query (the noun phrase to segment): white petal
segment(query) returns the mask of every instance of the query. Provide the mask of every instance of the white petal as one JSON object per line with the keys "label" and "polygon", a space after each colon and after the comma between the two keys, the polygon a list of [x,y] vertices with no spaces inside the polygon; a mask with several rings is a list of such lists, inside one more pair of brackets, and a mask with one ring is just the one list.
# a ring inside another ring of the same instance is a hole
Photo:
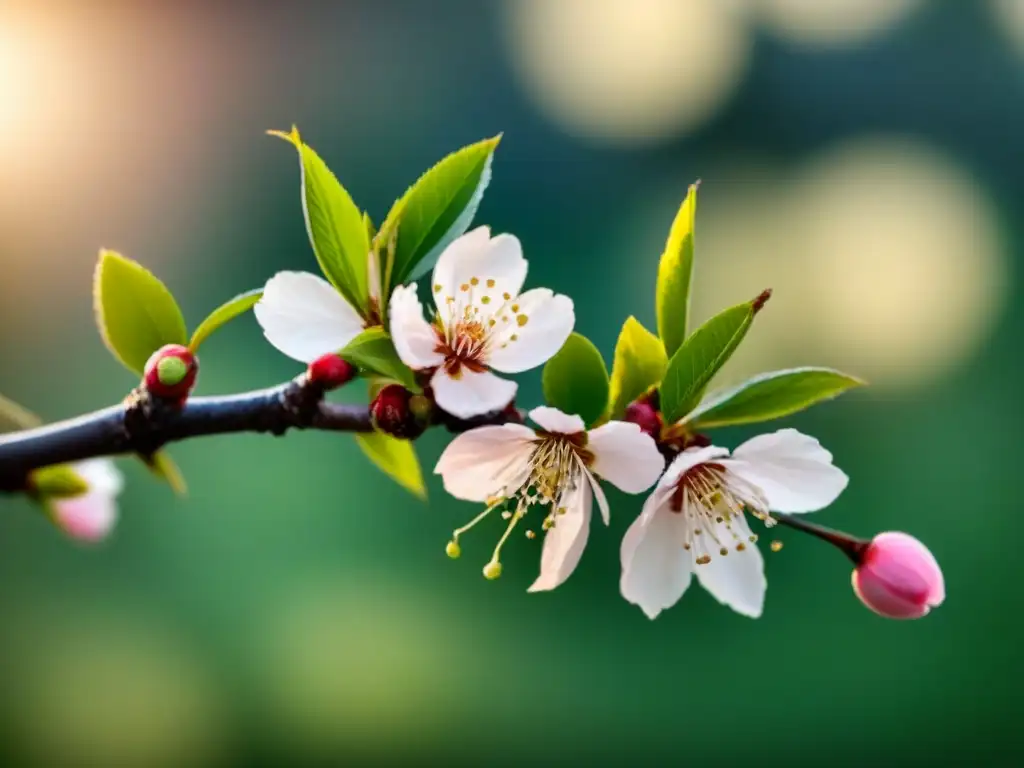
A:
{"label": "white petal", "polygon": [[636,494],[648,489],[657,481],[665,467],[665,460],[653,439],[635,424],[617,421],[611,421],[588,433],[587,449],[594,454],[594,462],[591,468],[598,476],[610,482],[624,492]]}
{"label": "white petal", "polygon": [[414,369],[423,369],[439,366],[445,357],[436,350],[439,340],[434,330],[424,318],[422,305],[418,299],[416,285],[396,287],[390,301],[389,312],[390,333],[399,357],[405,364]]}
{"label": "white petal", "polygon": [[576,415],[570,415],[550,406],[539,406],[528,412],[528,417],[547,432],[572,435],[585,432],[586,428],[582,419]]}
{"label": "white petal", "polygon": [[580,460],[579,465],[591,488],[592,493],[596,500],[600,511],[603,522],[606,526],[610,524],[610,509],[605,495],[602,488],[593,475],[584,465]]}
{"label": "white petal", "polygon": [[329,283],[313,274],[302,272],[279,272],[266,283],[263,295],[253,309],[255,316],[269,342],[282,353],[298,361],[308,363],[325,354],[340,350],[362,330],[362,318]]}
{"label": "white petal", "polygon": [[536,436],[533,430],[521,425],[509,424],[500,426],[488,426],[476,428],[456,437],[443,452],[433,472],[441,475],[446,491],[457,498],[469,501],[484,501],[505,489],[510,492],[518,488],[517,479],[529,470],[528,461],[534,448],[533,441]]}
{"label": "white petal", "polygon": [[557,502],[557,506],[566,508],[566,514],[556,515],[555,525],[544,534],[545,538],[541,560],[540,575],[527,591],[532,592],[551,590],[563,583],[574,571],[581,557],[588,538],[592,503],[590,485],[578,477],[575,486]]}
{"label": "white petal", "polygon": [[432,293],[439,311],[444,318],[450,310],[448,297],[460,302],[472,298],[476,304],[484,296],[490,297],[489,306],[495,308],[503,304],[503,294],[517,295],[525,279],[528,262],[523,258],[521,246],[517,238],[508,234],[502,234],[490,239],[488,227],[478,227],[452,242],[441,255],[433,273]]}
{"label": "white petal", "polygon": [[670,607],[678,601],[690,584],[693,565],[693,556],[683,548],[685,529],[683,516],[670,511],[666,504],[669,496],[656,490],[648,499],[641,514],[629,527],[620,547],[620,559],[622,571],[620,579],[620,592],[628,602],[638,605],[650,619],[654,619],[661,611]]}
{"label": "white petal", "polygon": [[73,463],[72,467],[76,472],[89,486],[90,492],[96,492],[110,496],[116,496],[123,490],[124,480],[122,473],[118,470],[113,460],[106,458],[95,458]]}
{"label": "white petal", "polygon": [[792,429],[784,429],[771,434],[758,436],[744,443],[733,452],[733,459],[720,462],[730,471],[758,487],[764,492],[771,510],[792,513],[816,511],[830,505],[845,488],[848,482],[848,476],[832,464],[832,455],[813,438]]}
{"label": "white petal", "polygon": [[[710,563],[695,566],[695,572],[701,585],[720,602],[741,614],[753,618],[758,618],[762,613],[766,588],[763,558],[756,544],[746,543],[744,551],[736,551],[735,547],[730,547],[728,555],[722,556],[716,551],[712,552]],[[750,530],[742,517],[736,517],[731,522],[732,528],[739,537],[746,542],[750,536]],[[716,533],[725,545],[734,539],[721,525]]]}
{"label": "white petal", "polygon": [[431,383],[436,403],[443,410],[459,418],[467,418],[500,410],[509,404],[513,399],[517,390],[517,384],[499,377],[488,371],[478,373],[462,368],[457,379],[453,379],[444,368],[439,368],[432,378]]}
{"label": "white petal", "polygon": [[713,446],[698,448],[690,448],[679,454],[669,465],[659,484],[659,488],[674,486],[685,473],[697,465],[721,458],[729,455],[728,449]]}
{"label": "white petal", "polygon": [[559,351],[573,330],[575,319],[573,303],[566,295],[554,295],[549,289],[538,288],[527,292],[516,299],[513,305],[519,308],[513,312],[511,306],[501,313],[510,317],[509,322],[500,322],[500,333],[495,336],[488,362],[494,369],[509,373],[515,373],[529,370],[543,364]]}

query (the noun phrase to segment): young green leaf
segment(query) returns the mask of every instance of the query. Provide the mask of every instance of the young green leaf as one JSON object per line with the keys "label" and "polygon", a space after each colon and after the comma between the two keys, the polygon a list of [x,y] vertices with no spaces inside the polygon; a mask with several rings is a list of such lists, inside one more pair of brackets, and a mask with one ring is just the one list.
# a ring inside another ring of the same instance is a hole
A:
{"label": "young green leaf", "polygon": [[89,490],[89,484],[72,467],[66,464],[45,467],[33,471],[30,476],[29,485],[33,492],[41,497],[50,498],[64,498],[82,495]]}
{"label": "young green leaf", "polygon": [[237,295],[220,306],[208,315],[195,330],[189,343],[189,349],[195,352],[204,341],[217,330],[229,322],[252,308],[262,296],[264,289],[254,289],[247,292]]}
{"label": "young green leaf", "polygon": [[661,382],[668,364],[667,356],[661,340],[647,329],[631,315],[624,323],[616,345],[610,382],[610,398],[608,416],[613,419],[621,418],[630,403]]}
{"label": "young green leaf", "polygon": [[384,270],[390,277],[389,287],[416,280],[433,267],[444,248],[469,228],[490,179],[493,154],[501,135],[465,147],[447,156],[420,177],[393,206],[378,233],[378,247],[384,244],[398,226],[398,235],[392,263]]}
{"label": "young green leaf", "polygon": [[770,296],[770,292],[766,291],[752,301],[737,305],[725,310],[709,320],[694,332],[672,356],[660,388],[660,403],[665,423],[672,424],[684,417],[696,406],[713,377],[729,359],[745,336],[755,316]]}
{"label": "young green leaf", "polygon": [[589,427],[600,419],[606,411],[609,397],[609,376],[603,359],[599,351],[586,337],[574,332],[569,337],[561,349],[545,364],[542,375],[542,385],[545,398],[548,403],[566,413],[579,415]]}
{"label": "young green leaf", "polygon": [[370,244],[366,223],[360,210],[329,168],[313,149],[303,142],[297,128],[293,126],[291,132],[271,131],[267,132],[293,144],[298,151],[300,161],[302,200],[308,235],[316,257],[325,276],[355,308],[365,311],[368,304],[367,258]]}
{"label": "young green leaf", "polygon": [[761,374],[737,386],[708,396],[687,419],[687,423],[699,429],[754,423],[780,418],[807,408],[820,402],[832,399],[850,389],[864,385],[863,381],[838,371],[825,368],[804,367]]}
{"label": "young green leaf", "polygon": [[356,442],[373,463],[402,486],[421,499],[426,500],[427,493],[420,465],[411,442],[393,437],[384,433],[375,431],[370,433],[361,433],[356,435]]}
{"label": "young green leaf", "polygon": [[0,433],[30,429],[40,426],[43,422],[39,417],[8,398],[0,395]]}
{"label": "young green leaf", "polygon": [[152,474],[159,479],[165,481],[176,495],[181,496],[187,495],[187,484],[180,469],[170,456],[165,449],[148,456],[139,456]]}
{"label": "young green leaf", "polygon": [[668,355],[673,355],[686,339],[688,332],[689,300],[693,267],[694,245],[694,222],[699,181],[692,185],[673,222],[659,265],[656,289],[656,311],[658,331]]}
{"label": "young green leaf", "polygon": [[137,374],[142,375],[145,364],[152,353],[166,344],[186,344],[188,336],[183,316],[173,296],[162,282],[138,263],[112,251],[104,250],[100,252],[94,280],[94,302],[98,326],[105,343],[111,351],[124,365]]}
{"label": "young green leaf", "polygon": [[370,373],[391,379],[417,394],[422,391],[416,381],[412,371],[401,361],[388,334],[381,327],[377,326],[365,330],[353,339],[339,354],[350,363]]}

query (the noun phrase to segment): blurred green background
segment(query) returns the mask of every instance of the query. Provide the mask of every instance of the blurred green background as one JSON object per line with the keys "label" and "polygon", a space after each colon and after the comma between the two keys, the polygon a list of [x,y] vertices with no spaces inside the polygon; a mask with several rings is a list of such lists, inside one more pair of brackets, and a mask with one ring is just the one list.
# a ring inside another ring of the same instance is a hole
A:
{"label": "blurred green background", "polygon": [[[773,287],[776,295],[719,382],[793,364],[830,364],[871,379],[873,387],[783,422],[819,437],[853,479],[840,501],[814,519],[864,535],[891,528],[912,531],[933,549],[946,571],[948,602],[921,622],[891,623],[871,615],[852,596],[846,559],[819,543],[782,530],[783,551],[766,555],[770,587],[763,619],[736,616],[696,588],[654,623],[618,596],[618,541],[642,502],[612,491],[613,527],[595,530],[579,571],[554,594],[526,595],[538,564],[539,542],[515,541],[498,583],[480,577],[501,522],[465,538],[461,561],[444,557],[449,532],[475,510],[446,498],[433,477],[427,506],[388,482],[343,435],[215,437],[172,447],[192,490],[180,501],[131,462],[116,535],[96,549],[67,542],[22,500],[0,499],[0,756],[15,765],[184,766],[351,764],[747,764],[811,766],[1012,764],[1019,755],[1020,628],[1014,579],[1019,576],[1021,254],[1024,189],[1024,1],[997,0],[581,0],[228,3],[6,1],[0,17],[0,391],[53,420],[113,403],[135,383],[104,349],[92,324],[90,276],[99,246],[116,248],[150,266],[176,291],[193,326],[215,304],[283,269],[316,269],[302,223],[294,152],[262,132],[296,122],[361,205],[377,216],[431,163],[462,144],[505,131],[478,221],[521,237],[535,284],[573,295],[578,325],[610,357],[620,324],[630,312],[652,326],[655,265],[671,219],[690,182],[704,180],[697,222],[696,319]],[[226,393],[273,384],[299,372],[244,318],[206,345],[199,392]],[[539,374],[521,377],[521,404],[539,402]],[[445,442],[440,433],[419,444],[428,470]],[[735,429],[715,436],[731,447],[755,432]]]}

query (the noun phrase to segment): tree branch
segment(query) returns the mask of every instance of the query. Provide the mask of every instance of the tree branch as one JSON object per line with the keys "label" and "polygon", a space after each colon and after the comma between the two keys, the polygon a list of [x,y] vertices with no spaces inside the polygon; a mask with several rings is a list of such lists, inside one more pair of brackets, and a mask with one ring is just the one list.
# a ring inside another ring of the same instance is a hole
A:
{"label": "tree branch", "polygon": [[[341,405],[323,401],[324,390],[302,374],[294,380],[272,388],[233,395],[191,398],[182,406],[154,398],[140,390],[133,391],[121,404],[71,419],[28,430],[0,435],[0,492],[16,492],[24,490],[30,472],[41,467],[118,454],[151,455],[166,444],[200,436],[246,432],[283,434],[291,428],[346,432],[369,432],[373,430],[367,406]],[[499,424],[522,419],[514,407],[470,420],[459,420],[442,413],[438,421],[456,433],[483,424]]]}

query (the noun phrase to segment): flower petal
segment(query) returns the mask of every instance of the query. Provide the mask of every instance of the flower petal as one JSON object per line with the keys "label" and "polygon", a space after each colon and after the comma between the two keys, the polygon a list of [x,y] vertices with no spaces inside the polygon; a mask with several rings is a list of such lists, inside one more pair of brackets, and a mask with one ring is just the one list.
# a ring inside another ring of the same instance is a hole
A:
{"label": "flower petal", "polygon": [[308,363],[325,354],[339,351],[362,331],[362,318],[329,283],[315,275],[303,272],[279,272],[266,283],[263,295],[253,309],[255,316],[269,342],[282,353],[298,361]]}
{"label": "flower petal", "polygon": [[578,477],[576,483],[557,501],[557,506],[566,508],[565,514],[557,515],[555,525],[546,532],[541,560],[540,575],[529,588],[529,592],[552,590],[564,582],[576,568],[585,548],[589,533],[592,501],[590,485]]}
{"label": "flower petal", "polygon": [[661,611],[670,607],[678,601],[692,581],[693,556],[683,548],[685,533],[684,519],[667,508],[668,495],[656,490],[648,499],[641,514],[629,527],[620,546],[620,560],[622,571],[620,579],[620,592],[628,602],[638,605],[650,619],[654,619]]}
{"label": "flower petal", "polygon": [[678,455],[669,465],[658,485],[659,489],[674,486],[685,473],[697,465],[724,457],[729,455],[729,450],[714,446],[708,446],[700,448],[689,448]]}
{"label": "flower petal", "polygon": [[526,371],[541,365],[555,355],[561,348],[573,330],[575,319],[573,302],[568,296],[554,295],[549,289],[537,288],[520,295],[511,306],[501,312],[511,319],[499,325],[500,331],[493,339],[493,347],[489,357],[489,363],[494,369],[509,373]]}
{"label": "flower petal", "polygon": [[92,490],[80,496],[52,500],[50,504],[51,512],[54,521],[63,532],[72,538],[84,542],[95,542],[103,539],[111,532],[118,517],[117,503],[114,496],[99,490]]}
{"label": "flower petal", "polygon": [[434,470],[435,474],[440,474],[447,492],[459,499],[482,502],[504,490],[511,492],[518,488],[525,476],[517,484],[517,480],[529,470],[528,462],[534,448],[533,441],[536,436],[532,429],[516,424],[475,428],[456,437],[443,452]]}
{"label": "flower petal", "polygon": [[[763,558],[757,545],[745,543],[751,535],[749,527],[741,515],[731,519],[732,530],[744,543],[744,550],[738,551],[733,547],[725,557],[716,552],[712,552],[710,562],[695,566],[695,572],[701,585],[721,603],[748,617],[757,618],[762,614],[766,587]],[[720,541],[727,546],[733,535],[721,525],[716,532]]]}
{"label": "flower petal", "polygon": [[479,227],[454,240],[441,254],[433,274],[433,295],[441,317],[447,317],[450,310],[448,298],[460,303],[471,298],[477,303],[485,296],[489,297],[487,304],[495,309],[502,305],[504,294],[517,295],[525,279],[527,267],[519,240],[510,234],[501,234],[491,239],[488,227]]}
{"label": "flower petal", "polygon": [[611,421],[588,433],[587,449],[593,453],[594,461],[591,469],[600,477],[610,482],[624,492],[636,494],[650,488],[658,479],[665,467],[665,460],[653,439],[636,424],[618,421]]}
{"label": "flower petal", "polygon": [[424,317],[422,305],[418,299],[416,285],[396,287],[391,298],[389,308],[390,333],[399,357],[405,364],[414,369],[423,369],[439,366],[444,360],[444,356],[436,351],[439,341],[433,329]]}
{"label": "flower petal", "polygon": [[124,480],[122,473],[118,470],[113,460],[106,458],[95,458],[73,463],[72,467],[89,486],[89,490],[111,496],[117,496],[123,490]]}
{"label": "flower petal", "polygon": [[528,412],[528,417],[547,432],[571,435],[586,432],[586,427],[580,416],[567,414],[554,407],[546,406],[539,406]]}
{"label": "flower petal", "polygon": [[786,429],[756,437],[739,446],[733,453],[733,458],[721,462],[727,469],[761,489],[765,495],[771,510],[792,513],[816,511],[830,505],[846,487],[849,479],[846,474],[832,464],[832,455],[815,439],[792,429]]}
{"label": "flower petal", "polygon": [[607,527],[610,523],[610,509],[605,495],[600,485],[594,476],[583,463],[582,460],[577,459],[580,468],[588,482],[591,488],[592,493],[596,500],[601,514],[602,520]]}
{"label": "flower petal", "polygon": [[459,373],[459,378],[453,379],[444,368],[438,368],[431,380],[431,384],[436,403],[443,410],[459,418],[468,418],[500,410],[509,404],[515,396],[517,389],[517,384],[499,377],[488,371],[477,373],[464,368]]}

